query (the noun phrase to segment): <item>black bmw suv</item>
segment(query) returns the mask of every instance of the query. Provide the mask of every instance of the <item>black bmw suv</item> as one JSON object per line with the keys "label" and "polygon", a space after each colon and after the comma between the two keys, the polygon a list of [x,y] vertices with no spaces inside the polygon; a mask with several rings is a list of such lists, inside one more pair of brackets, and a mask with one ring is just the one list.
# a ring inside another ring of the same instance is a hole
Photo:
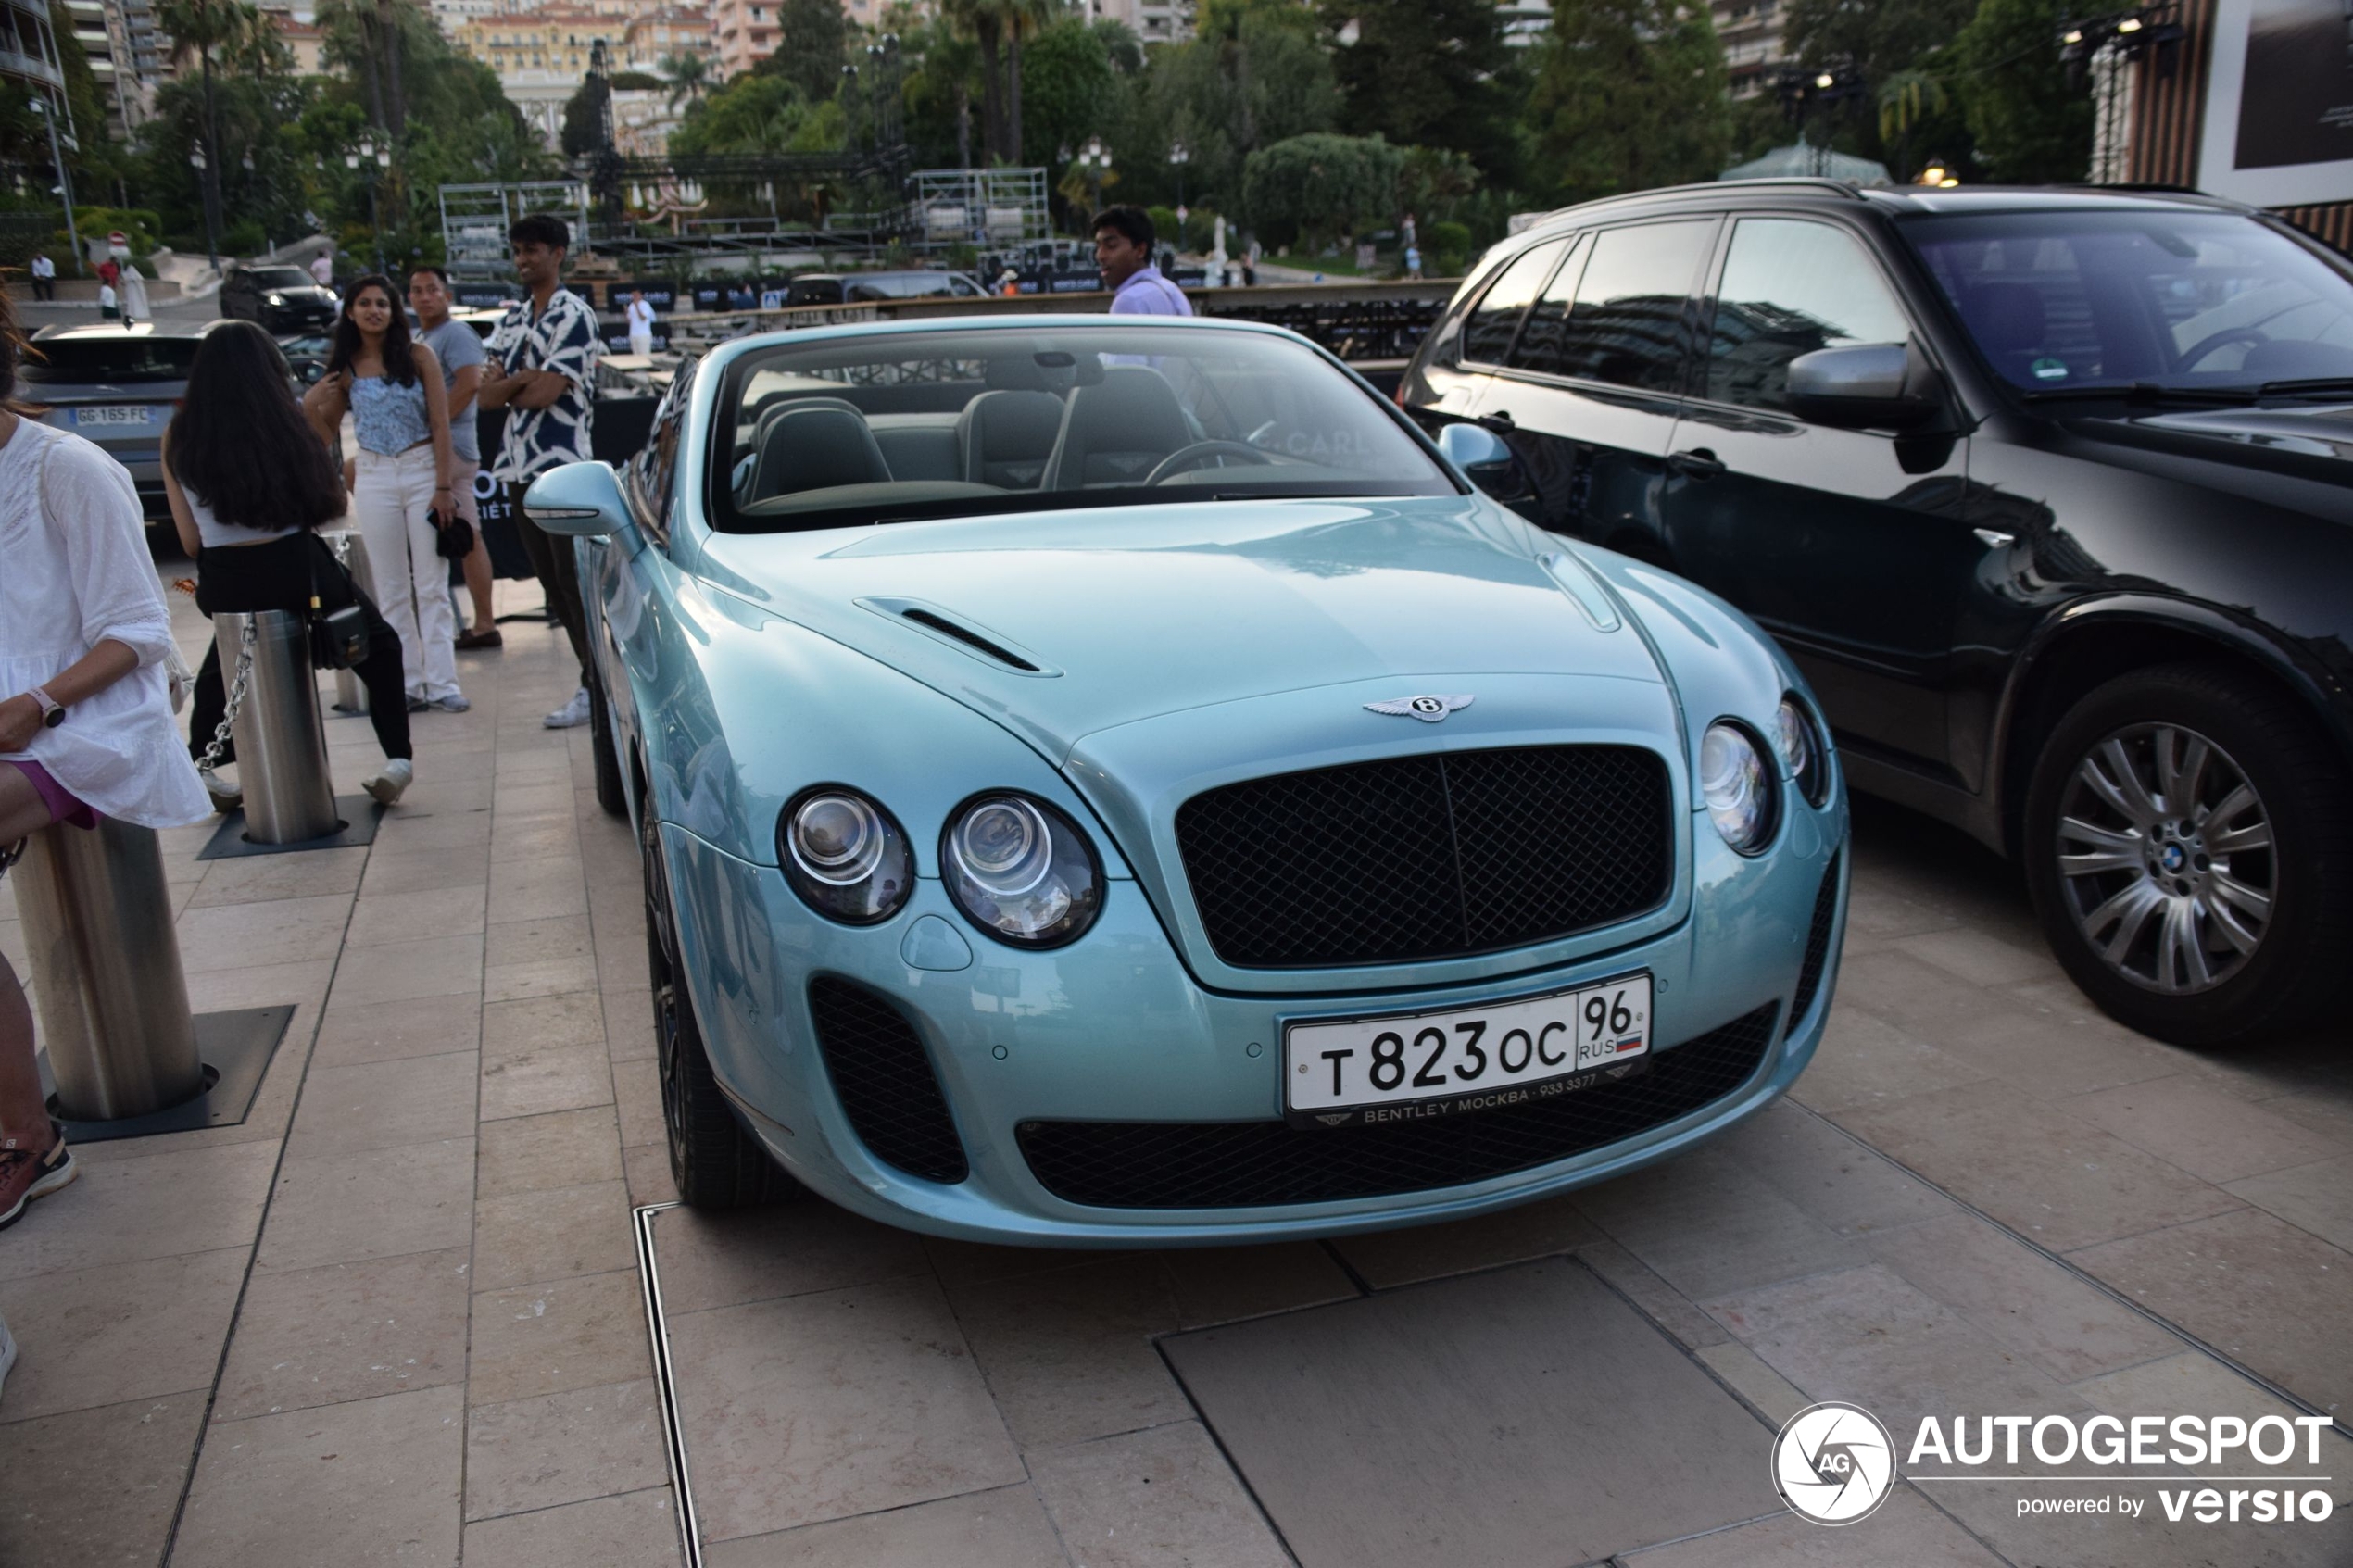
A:
{"label": "black bmw suv", "polygon": [[2144,1032],[2185,1045],[2221,1046],[2307,1023],[2347,991],[2353,927],[2353,265],[2266,214],[2195,195],[2073,190],[1869,190],[1824,180],[1665,189],[1555,212],[1485,257],[1408,369],[1398,399],[1432,426],[1473,420],[1500,435],[1472,477],[1545,527],[1657,563],[1716,591],[1779,638],[1808,674],[1857,785],[1943,818],[2022,860],[2046,934],[2070,973],[2106,1010]]}
{"label": "black bmw suv", "polygon": [[339,308],[338,295],[318,283],[306,270],[296,266],[233,267],[223,278],[220,293],[220,307],[224,317],[255,321],[278,337],[331,331]]}

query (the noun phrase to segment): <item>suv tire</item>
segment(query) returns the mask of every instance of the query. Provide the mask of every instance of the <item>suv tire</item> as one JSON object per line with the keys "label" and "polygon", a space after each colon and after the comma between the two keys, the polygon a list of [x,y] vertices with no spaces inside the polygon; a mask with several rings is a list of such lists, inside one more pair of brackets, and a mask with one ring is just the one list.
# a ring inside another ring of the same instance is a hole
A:
{"label": "suv tire", "polygon": [[2241,1046],[2308,1022],[2342,991],[2342,956],[2353,935],[2353,834],[2343,761],[2292,697],[2222,666],[2185,662],[2131,673],[2109,681],[2075,702],[2044,740],[2026,801],[2024,853],[2030,887],[2047,936],[2063,968],[2105,1012],[2142,1033],[2187,1047]]}

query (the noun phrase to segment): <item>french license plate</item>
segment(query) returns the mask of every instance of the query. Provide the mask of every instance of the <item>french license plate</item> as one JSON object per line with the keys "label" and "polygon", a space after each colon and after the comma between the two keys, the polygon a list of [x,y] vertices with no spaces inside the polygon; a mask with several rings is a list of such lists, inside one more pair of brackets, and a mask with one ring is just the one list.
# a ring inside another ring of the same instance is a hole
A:
{"label": "french license plate", "polygon": [[1652,981],[1646,972],[1545,995],[1452,1010],[1290,1023],[1285,1029],[1286,1120],[1304,1128],[1405,1123],[1529,1103],[1629,1076],[1650,1052]]}
{"label": "french license plate", "polygon": [[76,427],[101,427],[145,426],[152,421],[151,410],[144,406],[91,406],[75,408],[73,411]]}

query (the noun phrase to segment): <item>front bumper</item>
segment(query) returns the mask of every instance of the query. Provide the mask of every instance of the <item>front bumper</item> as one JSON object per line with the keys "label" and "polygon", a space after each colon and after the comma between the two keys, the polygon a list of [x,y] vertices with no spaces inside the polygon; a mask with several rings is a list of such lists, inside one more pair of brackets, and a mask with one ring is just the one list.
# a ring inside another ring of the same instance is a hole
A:
{"label": "front bumper", "polygon": [[[1801,813],[1773,855],[1744,861],[1701,833],[1692,914],[1670,931],[1577,960],[1466,985],[1325,996],[1217,994],[1193,980],[1135,882],[1112,882],[1100,922],[1077,944],[1047,953],[1019,952],[975,933],[935,881],[922,881],[908,908],[881,928],[844,929],[812,916],[774,869],[736,859],[673,824],[663,824],[685,974],[714,1068],[747,1124],[794,1177],[839,1206],[897,1226],[975,1241],[1078,1247],[1235,1243],[1331,1236],[1471,1215],[1592,1183],[1678,1152],[1758,1110],[1796,1079],[1819,1039],[1832,988],[1847,900],[1839,886],[1826,960],[1803,1016],[1789,1017],[1816,903],[1826,874],[1844,878],[1843,801],[1825,813]],[[1017,1130],[1026,1122],[1267,1122],[1280,1119],[1283,1020],[1463,1007],[1561,988],[1640,969],[1655,976],[1654,1034],[1660,1054],[1770,1004],[1780,1007],[1772,1041],[1746,1082],[1696,1110],[1568,1158],[1465,1185],[1327,1202],[1225,1209],[1110,1209],[1067,1201],[1046,1188],[1025,1160]],[[890,1000],[918,1032],[955,1120],[971,1173],[954,1185],[921,1180],[876,1159],[854,1133],[817,1043],[807,991],[816,976],[840,976]],[[946,921],[973,953],[963,969],[913,968],[900,954],[908,927],[928,916]]]}

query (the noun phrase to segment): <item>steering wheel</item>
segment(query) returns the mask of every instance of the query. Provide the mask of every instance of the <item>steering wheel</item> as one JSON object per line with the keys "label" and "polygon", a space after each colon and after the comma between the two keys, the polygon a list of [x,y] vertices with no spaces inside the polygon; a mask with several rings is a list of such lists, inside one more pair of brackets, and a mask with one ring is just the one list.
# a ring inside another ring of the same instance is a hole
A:
{"label": "steering wheel", "polygon": [[1233,440],[1212,439],[1196,442],[1180,448],[1160,461],[1141,482],[1146,485],[1156,485],[1204,458],[1214,456],[1231,456],[1244,458],[1260,466],[1275,462],[1274,457],[1259,448]]}
{"label": "steering wheel", "polygon": [[2254,327],[2242,326],[2221,330],[2210,334],[2192,346],[2177,362],[2177,369],[2189,370],[2213,353],[2235,342],[2245,342],[2251,345],[2263,344],[2271,341],[2267,334]]}

